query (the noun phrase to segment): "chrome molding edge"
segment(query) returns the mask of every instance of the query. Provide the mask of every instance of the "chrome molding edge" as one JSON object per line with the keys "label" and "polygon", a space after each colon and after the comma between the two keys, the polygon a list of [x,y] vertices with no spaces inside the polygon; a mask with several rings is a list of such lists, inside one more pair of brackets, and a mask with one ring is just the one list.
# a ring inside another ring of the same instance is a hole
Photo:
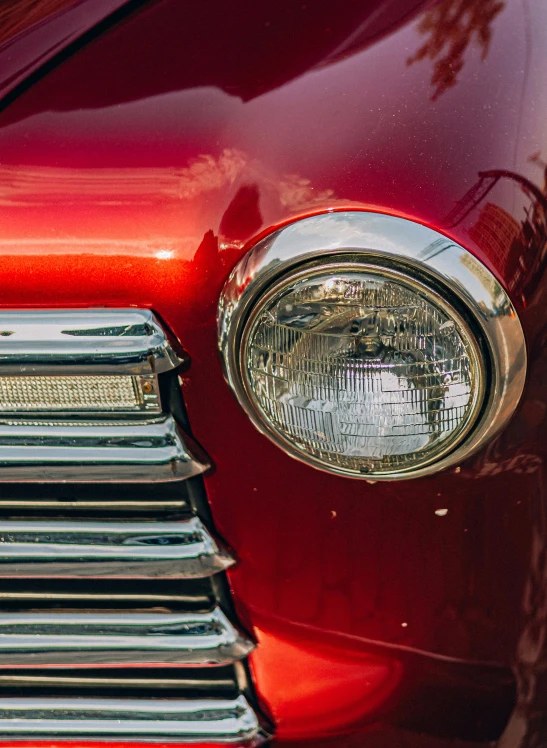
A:
{"label": "chrome molding edge", "polygon": [[[470,434],[448,454],[424,467],[374,476],[374,480],[389,480],[420,477],[455,465],[474,453],[503,429],[511,417],[521,397],[525,383],[527,358],[524,334],[514,306],[495,276],[466,249],[434,230],[409,220],[387,215],[361,211],[345,211],[319,215],[292,223],[259,242],[235,267],[223,290],[219,303],[218,320],[219,345],[224,365],[226,378],[237,398],[256,428],[294,458],[324,470],[324,465],[310,457],[305,459],[268,427],[248,396],[241,378],[240,343],[246,322],[256,300],[267,292],[272,283],[302,269],[305,263],[337,261],[343,256],[351,256],[353,260],[381,265],[385,263],[415,272],[447,289],[468,312],[481,332],[488,349],[490,378],[481,415]],[[333,465],[329,471],[348,476]],[[359,479],[368,479],[366,475],[354,475]]]}
{"label": "chrome molding edge", "polygon": [[119,501],[94,499],[68,500],[52,499],[48,500],[38,499],[0,499],[0,510],[34,510],[38,517],[43,510],[57,510],[60,516],[71,510],[82,510],[137,513],[142,512],[152,512],[159,513],[167,511],[180,512],[189,509],[188,503],[183,500],[164,500],[160,499],[142,500],[128,500],[124,499]]}
{"label": "chrome molding edge", "polygon": [[184,480],[204,472],[210,466],[207,458],[199,447],[179,429],[171,415],[144,420],[124,421],[86,420],[69,422],[35,419],[0,419],[0,481],[57,482],[61,481],[130,482],[143,482]]}
{"label": "chrome molding edge", "polygon": [[0,311],[0,375],[13,374],[23,375],[50,374],[68,375],[77,374],[160,374],[186,363],[187,357],[177,344],[169,340],[155,316],[150,310],[134,309],[69,309],[52,311]]}
{"label": "chrome molding edge", "polygon": [[257,717],[244,696],[232,700],[220,699],[146,699],[28,698],[2,698],[0,702],[0,739],[27,739],[52,738],[56,740],[89,738],[102,740],[129,739],[185,743],[200,742],[257,744],[261,738],[261,728]]}
{"label": "chrome molding edge", "polygon": [[160,665],[164,664],[195,665],[215,665],[230,664],[247,656],[255,646],[235,628],[219,608],[207,613],[79,613],[0,613],[0,666],[39,667],[43,665],[66,666],[95,665]]}
{"label": "chrome molding edge", "polygon": [[137,522],[31,521],[0,521],[0,578],[26,577],[67,578],[190,578],[210,576],[229,567],[235,561],[217,543],[196,516],[187,520],[176,522]]}
{"label": "chrome molding edge", "polygon": [[160,678],[142,676],[138,677],[127,676],[127,669],[102,668],[99,676],[92,667],[92,676],[86,668],[73,669],[72,675],[67,675],[64,670],[59,671],[55,668],[45,669],[40,668],[35,671],[25,668],[23,669],[9,669],[8,672],[0,671],[0,687],[72,688],[76,688],[85,693],[89,689],[123,689],[130,690],[134,693],[144,688],[160,692],[166,689],[190,689],[196,692],[207,694],[213,690],[218,693],[217,689],[234,689],[234,680],[224,675],[215,676],[216,669],[210,670],[211,675],[205,680],[194,675],[194,668],[174,668],[167,670],[170,674]]}

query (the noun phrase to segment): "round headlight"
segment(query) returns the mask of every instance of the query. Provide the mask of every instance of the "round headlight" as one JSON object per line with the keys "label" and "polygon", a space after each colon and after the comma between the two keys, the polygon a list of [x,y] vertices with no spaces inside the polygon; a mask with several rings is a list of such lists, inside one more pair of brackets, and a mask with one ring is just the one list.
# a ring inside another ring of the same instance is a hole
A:
{"label": "round headlight", "polygon": [[459,442],[474,422],[481,404],[484,378],[478,346],[463,318],[430,290],[402,274],[373,266],[339,262],[316,269],[303,270],[274,286],[254,307],[242,340],[241,372],[246,393],[266,424],[285,440],[286,447],[329,468],[369,475],[409,469],[427,463]]}
{"label": "round headlight", "polygon": [[[290,454],[317,467],[349,476],[377,479],[412,477],[443,468],[479,446],[492,431],[492,417],[498,429],[509,416],[505,394],[511,386],[507,364],[497,352],[501,335],[509,345],[513,371],[522,390],[525,360],[522,331],[514,310],[495,278],[466,251],[427,228],[400,219],[363,213],[342,213],[302,220],[264,241],[236,268],[223,293],[220,310],[220,336],[228,378],[239,399],[257,426]],[[450,277],[441,271],[449,252],[457,251],[459,263]],[[402,251],[393,245],[393,228],[404,229]],[[467,286],[454,282],[458,272]],[[418,236],[421,240],[420,252],[414,249]],[[472,305],[467,297],[476,290]],[[337,228],[336,247],[332,237]]]}

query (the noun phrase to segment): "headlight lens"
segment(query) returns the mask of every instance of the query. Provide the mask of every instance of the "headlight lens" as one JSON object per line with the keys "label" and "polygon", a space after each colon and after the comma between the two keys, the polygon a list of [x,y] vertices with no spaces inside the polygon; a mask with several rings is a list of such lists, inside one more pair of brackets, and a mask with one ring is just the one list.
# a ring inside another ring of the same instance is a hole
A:
{"label": "headlight lens", "polygon": [[430,288],[398,271],[359,264],[338,263],[302,272],[276,284],[253,308],[242,337],[241,360],[244,387],[265,424],[293,451],[323,467],[348,474],[381,475],[419,468],[454,447],[470,429],[481,406],[484,376],[477,341],[462,317]]}

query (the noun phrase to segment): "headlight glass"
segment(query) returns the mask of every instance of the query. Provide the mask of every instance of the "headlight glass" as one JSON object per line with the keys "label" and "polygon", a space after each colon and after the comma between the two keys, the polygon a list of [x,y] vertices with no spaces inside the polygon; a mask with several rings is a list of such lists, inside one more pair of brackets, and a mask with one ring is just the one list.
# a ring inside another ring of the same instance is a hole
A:
{"label": "headlight glass", "polygon": [[256,304],[251,311],[241,339],[240,360],[242,380],[249,399],[264,424],[287,449],[318,466],[348,475],[385,475],[415,470],[453,449],[471,429],[481,407],[485,379],[478,342],[463,318],[438,292],[400,270],[363,264],[339,262],[293,273],[290,278],[277,282]]}

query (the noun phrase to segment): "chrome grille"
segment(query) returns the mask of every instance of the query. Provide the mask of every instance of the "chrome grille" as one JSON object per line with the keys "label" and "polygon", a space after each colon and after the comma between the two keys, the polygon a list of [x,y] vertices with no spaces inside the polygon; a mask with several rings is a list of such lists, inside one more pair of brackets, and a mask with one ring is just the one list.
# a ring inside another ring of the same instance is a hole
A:
{"label": "chrome grille", "polygon": [[[256,745],[266,737],[265,723],[257,709],[246,662],[255,642],[239,625],[232,607],[225,571],[235,561],[212,528],[201,474],[210,460],[190,438],[176,373],[187,357],[168,340],[152,313],[134,310],[78,312],[0,314],[0,328],[11,332],[0,337],[0,410],[9,411],[0,420],[0,739],[72,739],[125,740]],[[127,414],[132,396],[150,405]],[[106,391],[115,407],[98,410],[102,393]]]}

